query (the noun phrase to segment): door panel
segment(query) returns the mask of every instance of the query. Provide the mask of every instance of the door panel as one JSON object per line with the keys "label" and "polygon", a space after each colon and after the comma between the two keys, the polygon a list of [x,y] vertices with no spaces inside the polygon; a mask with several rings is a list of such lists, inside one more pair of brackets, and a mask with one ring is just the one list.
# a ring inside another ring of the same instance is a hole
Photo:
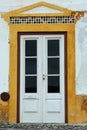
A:
{"label": "door panel", "polygon": [[52,122],[59,123],[63,123],[65,122],[64,118],[65,119],[64,100],[64,37],[62,36],[54,35],[48,36],[48,35],[43,37],[44,41],[43,39],[44,42],[43,43],[45,47],[44,46],[45,50],[42,52],[46,54],[45,55],[43,54],[45,58],[44,58],[45,63],[44,72],[46,74],[43,86],[44,88],[44,94],[43,98],[44,106],[44,115],[43,113],[44,118],[43,122],[48,122],[48,123]]}
{"label": "door panel", "polygon": [[64,105],[65,107],[64,96],[64,35],[24,35],[20,37],[21,41],[20,61],[20,122],[36,122],[36,123],[40,122],[47,123],[47,122],[52,123],[52,122],[57,123],[64,123],[65,121],[65,110]]}
{"label": "door panel", "polygon": [[41,75],[38,68],[40,68],[39,65],[39,61],[38,59],[39,55],[39,51],[37,51],[38,46],[40,42],[40,38],[36,36],[32,37],[34,36],[24,36],[22,37],[21,35],[21,49],[20,54],[21,52],[20,60],[21,64],[20,69],[20,122],[37,122],[35,121],[40,122],[42,120],[40,114],[41,116],[41,112],[40,107],[41,107],[40,98],[40,94],[42,93],[39,93],[40,89],[39,87],[38,87],[40,83],[39,82],[40,78],[37,77],[41,77],[38,75]]}

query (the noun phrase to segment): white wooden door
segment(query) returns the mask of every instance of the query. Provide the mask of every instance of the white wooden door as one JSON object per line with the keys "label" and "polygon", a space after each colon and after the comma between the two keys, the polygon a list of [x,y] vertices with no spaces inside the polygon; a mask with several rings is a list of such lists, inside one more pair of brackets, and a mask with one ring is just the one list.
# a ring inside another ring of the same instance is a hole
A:
{"label": "white wooden door", "polygon": [[65,121],[65,104],[64,98],[65,100],[64,79],[64,35],[21,35],[20,40],[21,38],[20,55],[20,122],[27,122],[36,123],[40,122],[47,123],[64,123]]}

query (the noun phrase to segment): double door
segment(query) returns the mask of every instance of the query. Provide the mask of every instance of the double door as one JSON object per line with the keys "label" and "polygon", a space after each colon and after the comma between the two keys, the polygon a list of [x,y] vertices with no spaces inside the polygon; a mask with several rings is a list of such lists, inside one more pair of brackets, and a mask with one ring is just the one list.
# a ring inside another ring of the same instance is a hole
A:
{"label": "double door", "polygon": [[37,123],[41,122],[44,123],[64,123],[65,121],[65,102],[64,73],[64,35],[21,35],[20,38],[20,85],[20,122],[24,122]]}

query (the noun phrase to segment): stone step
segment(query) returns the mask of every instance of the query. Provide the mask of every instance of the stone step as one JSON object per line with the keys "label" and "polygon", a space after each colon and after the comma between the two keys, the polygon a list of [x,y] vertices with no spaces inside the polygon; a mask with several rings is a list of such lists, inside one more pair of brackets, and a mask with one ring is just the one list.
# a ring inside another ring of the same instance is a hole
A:
{"label": "stone step", "polygon": [[87,123],[81,124],[52,124],[50,123],[51,124],[45,123],[36,124],[34,123],[20,123],[16,124],[6,123],[0,123],[0,130],[87,130]]}

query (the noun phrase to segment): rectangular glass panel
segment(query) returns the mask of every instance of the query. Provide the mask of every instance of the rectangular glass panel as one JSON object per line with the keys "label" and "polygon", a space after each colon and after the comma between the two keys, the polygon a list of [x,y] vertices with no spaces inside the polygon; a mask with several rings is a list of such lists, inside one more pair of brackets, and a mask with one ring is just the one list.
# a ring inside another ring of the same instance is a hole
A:
{"label": "rectangular glass panel", "polygon": [[25,58],[25,74],[37,74],[37,58]]}
{"label": "rectangular glass panel", "polygon": [[59,40],[48,40],[48,56],[59,56]]}
{"label": "rectangular glass panel", "polygon": [[35,76],[28,76],[30,77],[25,76],[25,93],[36,93],[37,91],[37,77]]}
{"label": "rectangular glass panel", "polygon": [[48,93],[59,93],[60,91],[60,77],[58,76],[48,76]]}
{"label": "rectangular glass panel", "polygon": [[59,74],[60,72],[60,59],[58,58],[48,58],[48,74]]}
{"label": "rectangular glass panel", "polygon": [[26,40],[25,43],[25,56],[37,56],[37,40]]}

